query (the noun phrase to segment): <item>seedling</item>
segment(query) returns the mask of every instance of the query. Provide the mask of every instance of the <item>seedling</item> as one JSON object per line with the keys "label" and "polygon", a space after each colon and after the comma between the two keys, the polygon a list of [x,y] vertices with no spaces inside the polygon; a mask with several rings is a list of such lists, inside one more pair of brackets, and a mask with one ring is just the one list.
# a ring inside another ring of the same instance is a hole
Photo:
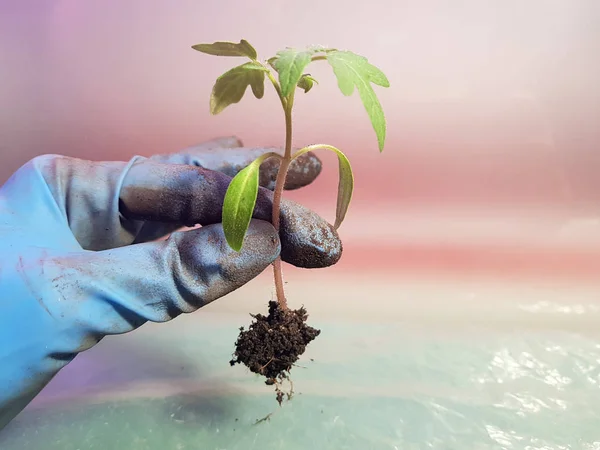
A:
{"label": "seedling", "polygon": [[[280,204],[288,169],[293,160],[310,151],[321,149],[333,151],[339,159],[339,181],[334,229],[339,228],[345,217],[353,194],[354,180],[350,162],[341,150],[331,145],[323,144],[308,145],[292,153],[292,112],[297,88],[308,93],[317,81],[304,70],[313,61],[327,61],[332,68],[341,91],[346,96],[350,96],[356,87],[373,126],[378,142],[379,150],[383,151],[386,134],[386,120],[379,101],[371,84],[389,88],[389,81],[382,71],[368,62],[366,58],[351,52],[317,46],[299,50],[287,48],[266,61],[259,61],[256,50],[245,39],[238,42],[221,42],[193,45],[193,49],[210,55],[248,58],[248,62],[234,67],[216,79],[210,99],[210,113],[217,115],[230,105],[240,102],[249,86],[257,100],[264,96],[265,77],[271,82],[281,102],[285,117],[285,148],[283,156],[273,152],[263,154],[239,172],[231,181],[225,196],[222,214],[222,223],[227,242],[234,251],[240,251],[255,208],[259,184],[259,171],[261,164],[270,158],[280,159],[273,197],[272,224],[279,232],[280,220]],[[247,330],[241,328],[231,366],[241,362],[253,372],[266,377],[266,384],[276,386],[276,398],[280,405],[284,397],[280,384],[286,379],[291,382],[289,372],[308,344],[320,334],[319,330],[306,325],[307,315],[305,308],[290,310],[285,296],[281,262],[279,257],[273,265],[277,301],[269,302],[269,316],[253,315],[254,321]],[[289,400],[293,393],[293,386],[286,394]]]}

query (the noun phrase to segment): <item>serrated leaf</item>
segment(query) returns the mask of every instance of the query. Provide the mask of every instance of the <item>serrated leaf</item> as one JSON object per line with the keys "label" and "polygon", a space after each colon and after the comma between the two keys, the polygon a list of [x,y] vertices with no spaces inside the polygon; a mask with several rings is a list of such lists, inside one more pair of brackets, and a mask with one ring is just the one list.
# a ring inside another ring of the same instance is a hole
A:
{"label": "serrated leaf", "polygon": [[[320,53],[322,53],[337,52],[338,50],[334,48],[330,48],[319,45],[307,46],[306,51],[311,54],[311,59],[315,54]],[[272,66],[275,70],[277,70],[274,64],[275,62],[278,58],[278,56],[273,56],[267,60],[267,63]]]}
{"label": "serrated leaf", "polygon": [[260,165],[267,159],[271,157],[282,157],[276,153],[270,152],[260,156],[247,166],[236,174],[231,181],[228,187],[224,200],[222,214],[222,223],[225,236],[230,247],[234,250],[239,252],[242,248],[244,239],[252,217],[257,198],[259,183],[259,173]]}
{"label": "serrated leaf", "polygon": [[228,106],[239,102],[243,97],[249,85],[254,95],[257,99],[261,99],[264,95],[264,81],[266,69],[258,63],[254,62],[249,62],[233,68],[226,72],[218,78],[213,88],[210,100],[210,110],[211,114],[215,115],[221,112]]}
{"label": "serrated leaf", "polygon": [[354,187],[354,179],[352,169],[349,161],[343,152],[334,146],[323,144],[315,144],[303,148],[299,150],[293,155],[293,160],[305,153],[322,148],[332,151],[338,156],[339,168],[339,177],[338,190],[334,228],[337,230],[344,220],[351,201]]}
{"label": "serrated leaf", "polygon": [[304,90],[305,93],[308,93],[312,88],[314,84],[319,82],[315,79],[309,74],[303,74],[297,84],[298,87]]}
{"label": "serrated leaf", "polygon": [[300,51],[290,48],[278,52],[276,57],[271,59],[272,60],[271,64],[278,73],[279,77],[279,82],[283,96],[286,97],[294,90],[301,77],[306,66],[310,63],[313,52],[309,51]]}
{"label": "serrated leaf", "polygon": [[356,85],[361,99],[370,119],[378,140],[379,150],[383,151],[386,135],[386,120],[380,103],[371,85],[371,83],[384,87],[390,87],[389,81],[382,71],[368,62],[367,58],[361,56],[348,51],[339,51],[327,53],[327,60],[332,67],[338,82],[338,86],[342,93],[347,96],[351,96]]}
{"label": "serrated leaf", "polygon": [[314,52],[330,52],[337,51],[337,49],[327,47],[320,45],[312,45],[308,47],[308,50]]}
{"label": "serrated leaf", "polygon": [[203,53],[217,56],[240,57],[245,56],[253,60],[257,60],[257,53],[253,46],[243,39],[239,43],[227,42],[215,42],[211,44],[199,44],[192,46],[192,48]]}

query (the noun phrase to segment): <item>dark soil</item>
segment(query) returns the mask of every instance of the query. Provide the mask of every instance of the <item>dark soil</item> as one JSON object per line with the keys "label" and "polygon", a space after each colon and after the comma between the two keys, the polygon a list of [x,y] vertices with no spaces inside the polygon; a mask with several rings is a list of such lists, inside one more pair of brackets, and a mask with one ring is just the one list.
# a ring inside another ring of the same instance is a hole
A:
{"label": "dark soil", "polygon": [[[229,362],[232,366],[239,363],[243,364],[253,372],[266,377],[266,385],[276,385],[277,400],[281,406],[284,395],[280,388],[280,383],[289,378],[289,372],[301,355],[305,352],[306,346],[320,334],[320,331],[305,324],[308,317],[305,307],[297,310],[282,310],[277,301],[269,301],[269,316],[259,314],[251,316],[255,319],[246,331],[242,326],[236,344],[236,349],[233,359]],[[289,400],[293,393],[293,388],[287,395]]]}

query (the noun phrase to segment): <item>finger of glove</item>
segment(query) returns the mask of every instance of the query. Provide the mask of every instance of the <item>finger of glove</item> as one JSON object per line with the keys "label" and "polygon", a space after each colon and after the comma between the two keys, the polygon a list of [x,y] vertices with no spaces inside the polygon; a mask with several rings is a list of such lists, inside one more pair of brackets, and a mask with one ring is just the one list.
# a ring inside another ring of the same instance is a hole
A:
{"label": "finger of glove", "polygon": [[[242,141],[235,137],[223,137],[189,147],[177,153],[157,155],[150,157],[151,160],[164,163],[195,166],[221,172],[228,176],[233,177],[258,157],[269,152],[273,152],[283,155],[283,150],[279,148],[264,147],[256,148],[244,147]],[[308,152],[293,160],[288,169],[284,190],[295,190],[312,183],[322,171],[322,164],[319,158],[312,152]],[[158,239],[180,228],[180,224],[160,224],[156,222],[146,222],[139,231],[133,243],[143,242]],[[262,163],[259,170],[259,185],[270,190],[274,190],[280,162],[277,158],[270,158]]]}
{"label": "finger of glove", "polygon": [[[184,164],[221,172],[233,178],[241,170],[247,166],[258,157],[269,152],[274,152],[283,156],[283,149],[274,147],[243,147],[241,141],[236,140],[240,145],[234,146],[233,138],[222,138],[222,140],[216,140],[194,146],[189,147],[177,153],[152,156],[150,159],[158,162],[174,164]],[[307,152],[292,161],[288,170],[284,187],[287,191],[301,188],[313,182],[321,172],[322,164],[319,158],[312,152]],[[259,185],[268,189],[274,190],[280,163],[279,159],[271,158],[261,164],[259,175]],[[220,147],[220,142],[224,142],[226,146]]]}
{"label": "finger of glove", "polygon": [[[221,222],[223,202],[231,178],[222,173],[186,165],[164,164],[148,160],[142,160],[132,165],[124,180],[120,195],[120,210],[125,218],[153,222],[182,224],[187,226],[216,224]],[[281,204],[280,226],[281,256],[283,260],[298,267],[311,268],[326,267],[336,263],[341,256],[342,248],[341,240],[333,227],[316,213],[296,203],[284,200]],[[272,216],[273,193],[267,189],[259,188],[256,205],[253,214],[253,218],[270,221]]]}
{"label": "finger of glove", "polygon": [[[12,207],[11,215],[14,221],[20,221],[19,226],[41,227],[40,218],[47,221],[47,225],[66,220],[76,240],[85,250],[102,250],[160,238],[184,225],[176,223],[146,223],[141,220],[125,219],[119,212],[119,195],[122,182],[130,166],[141,157],[135,157],[130,162],[113,161],[95,162],[55,155],[42,155],[30,161],[18,170],[1,189],[6,196],[10,198],[7,204]],[[171,155],[156,156],[157,160],[163,159],[199,167],[201,162],[210,167],[233,173],[255,156],[264,153],[266,149],[257,149],[246,151],[235,149],[243,143],[235,137],[223,137],[192,147],[187,151]],[[304,155],[295,162],[292,170],[288,173],[289,187],[296,188],[310,183],[320,173],[320,161],[311,155]],[[275,166],[268,160],[260,178],[263,185],[273,185]],[[37,230],[39,240],[50,239],[46,230]],[[34,215],[26,205],[40,205]],[[229,152],[228,156],[218,157]]]}
{"label": "finger of glove", "polygon": [[[237,252],[228,247],[221,224],[217,224],[189,231],[175,233],[163,241],[134,245],[106,251],[73,254],[60,258],[53,258],[44,262],[44,274],[53,280],[53,297],[69,299],[69,302],[57,302],[47,307],[50,315],[66,314],[92,335],[119,334],[133,330],[147,321],[162,322],[170,320],[182,313],[189,313],[239,288],[257,276],[275,260],[281,249],[277,233],[271,224],[263,221],[252,220],[241,251]],[[64,303],[69,305],[68,311],[54,310]]]}

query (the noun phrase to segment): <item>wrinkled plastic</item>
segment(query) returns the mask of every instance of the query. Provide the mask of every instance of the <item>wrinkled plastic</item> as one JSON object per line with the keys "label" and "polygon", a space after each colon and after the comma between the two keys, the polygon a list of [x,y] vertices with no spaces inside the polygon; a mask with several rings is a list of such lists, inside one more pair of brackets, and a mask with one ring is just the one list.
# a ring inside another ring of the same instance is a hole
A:
{"label": "wrinkled plastic", "polygon": [[[439,279],[431,284],[409,277],[396,278],[403,288],[382,278],[356,278],[344,288],[343,277],[314,275],[318,286],[307,287],[303,275],[289,277],[291,305],[303,303],[311,314],[308,323],[323,330],[291,372],[296,396],[279,408],[273,388],[241,366],[229,367],[239,326],[246,326],[252,318],[236,311],[265,312],[268,295],[268,276],[193,315],[162,325],[149,325],[129,335],[106,340],[73,362],[32,405],[0,435],[2,450],[33,449],[122,448],[153,450],[181,448],[240,449],[422,449],[495,449],[596,448],[600,348],[595,334],[600,314],[593,304],[594,290],[515,286],[512,292],[495,282],[473,284],[464,279]],[[363,312],[364,297],[377,295],[379,311]],[[269,421],[254,423],[272,413]],[[343,310],[333,305],[347,304]]]}

